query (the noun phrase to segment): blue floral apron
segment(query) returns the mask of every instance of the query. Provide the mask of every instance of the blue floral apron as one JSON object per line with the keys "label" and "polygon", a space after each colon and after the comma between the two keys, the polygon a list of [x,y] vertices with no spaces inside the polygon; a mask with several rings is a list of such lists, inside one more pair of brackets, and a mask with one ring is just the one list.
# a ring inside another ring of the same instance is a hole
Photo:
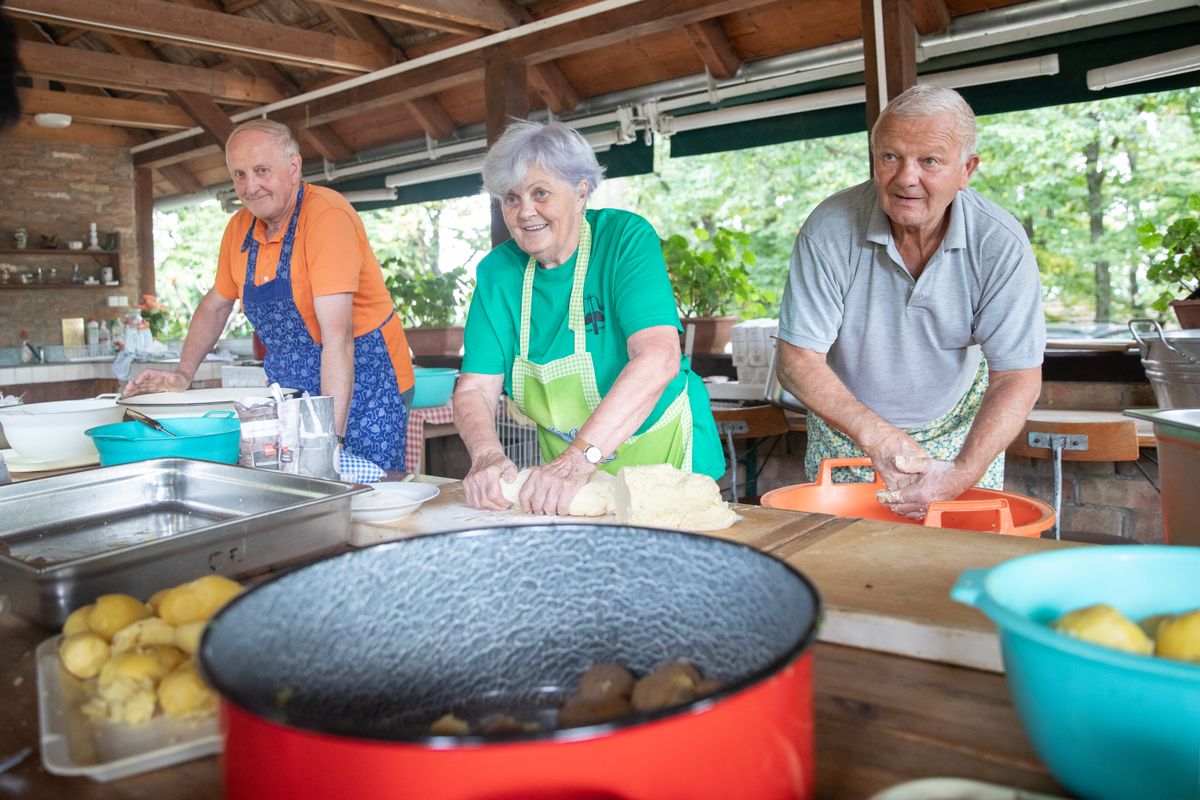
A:
{"label": "blue floral apron", "polygon": [[[269,380],[289,388],[303,389],[313,395],[320,395],[320,371],[322,346],[314,341],[294,301],[290,271],[296,231],[305,188],[302,184],[283,240],[276,277],[260,286],[254,284],[258,246],[253,234],[259,220],[253,220],[240,249],[248,254],[242,301],[244,311],[267,349],[264,367]],[[394,314],[375,329],[354,339],[354,383],[345,436],[345,449],[388,470],[404,470],[408,408],[399,391],[396,376],[382,331]]]}

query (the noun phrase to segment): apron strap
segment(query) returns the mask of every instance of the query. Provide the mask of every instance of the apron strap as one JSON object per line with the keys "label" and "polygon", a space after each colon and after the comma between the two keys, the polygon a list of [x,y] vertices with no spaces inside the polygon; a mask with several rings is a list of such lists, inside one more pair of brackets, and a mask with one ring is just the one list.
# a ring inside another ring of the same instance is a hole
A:
{"label": "apron strap", "polygon": [[[586,331],[583,303],[583,290],[589,262],[592,235],[590,225],[585,216],[581,218],[580,240],[577,251],[576,263],[568,312],[568,326],[574,333],[574,352],[578,354],[586,352]],[[519,352],[522,359],[529,360],[529,347],[533,285],[536,269],[536,260],[531,255],[526,264],[523,282],[519,342]]]}

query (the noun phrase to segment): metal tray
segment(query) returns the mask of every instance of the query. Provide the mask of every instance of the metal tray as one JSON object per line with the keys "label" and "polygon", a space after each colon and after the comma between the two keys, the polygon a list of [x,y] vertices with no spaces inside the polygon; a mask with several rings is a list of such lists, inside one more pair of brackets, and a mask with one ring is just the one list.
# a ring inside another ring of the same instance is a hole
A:
{"label": "metal tray", "polygon": [[231,465],[181,459],[157,459],[91,470],[0,487],[0,593],[7,595],[16,613],[40,625],[59,628],[70,611],[105,593],[122,592],[144,599],[156,591],[213,572],[236,578],[337,549],[348,542],[351,530],[351,497],[369,487]]}

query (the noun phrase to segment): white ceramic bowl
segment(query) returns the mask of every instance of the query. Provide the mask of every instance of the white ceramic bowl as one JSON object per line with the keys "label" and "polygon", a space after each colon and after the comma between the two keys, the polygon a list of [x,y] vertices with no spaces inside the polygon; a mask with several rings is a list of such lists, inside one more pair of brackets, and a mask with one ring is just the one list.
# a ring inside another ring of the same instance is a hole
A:
{"label": "white ceramic bowl", "polygon": [[97,452],[92,440],[83,433],[90,428],[122,421],[124,409],[116,403],[115,394],[89,399],[38,403],[0,408],[0,424],[9,443],[22,457],[32,462],[52,462],[97,457]]}
{"label": "white ceramic bowl", "polygon": [[[227,410],[236,412],[234,401],[244,401],[249,398],[262,398],[272,396],[269,387],[236,388],[223,388],[195,389],[182,392],[163,392],[122,398],[117,402],[122,406],[131,407],[156,419],[171,417],[197,417],[214,410]],[[292,393],[293,389],[282,389],[285,395]]]}
{"label": "white ceramic bowl", "polygon": [[352,499],[352,519],[356,521],[371,522],[391,522],[409,515],[423,504],[440,494],[437,485],[411,482],[380,482],[372,485],[372,491],[354,495]]}

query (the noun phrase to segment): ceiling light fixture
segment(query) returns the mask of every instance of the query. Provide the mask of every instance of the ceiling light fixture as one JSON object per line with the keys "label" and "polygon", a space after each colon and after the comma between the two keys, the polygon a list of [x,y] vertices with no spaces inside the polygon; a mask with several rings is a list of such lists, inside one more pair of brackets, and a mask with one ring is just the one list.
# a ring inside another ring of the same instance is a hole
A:
{"label": "ceiling light fixture", "polygon": [[71,115],[62,113],[39,113],[34,116],[34,120],[37,125],[48,128],[64,128],[69,126],[72,121]]}
{"label": "ceiling light fixture", "polygon": [[1200,45],[1185,48],[1113,65],[1088,70],[1086,77],[1088,88],[1094,91],[1200,70]]}

